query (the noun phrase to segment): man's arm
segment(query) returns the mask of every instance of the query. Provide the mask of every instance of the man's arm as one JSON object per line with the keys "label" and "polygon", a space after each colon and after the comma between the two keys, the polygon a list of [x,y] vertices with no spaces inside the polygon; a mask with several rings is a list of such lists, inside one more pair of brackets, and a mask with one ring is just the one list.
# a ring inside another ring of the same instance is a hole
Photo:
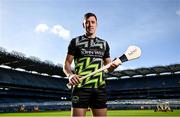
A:
{"label": "man's arm", "polygon": [[74,58],[74,56],[73,55],[69,55],[69,53],[66,57],[63,68],[63,70],[67,77],[73,74],[71,67],[72,62]]}
{"label": "man's arm", "polygon": [[[107,69],[108,71],[109,72],[113,72],[119,65],[120,64],[116,64],[114,63]],[[104,65],[106,65],[110,63],[111,62],[113,61],[109,58],[105,58],[104,63]]]}
{"label": "man's arm", "polygon": [[79,82],[79,77],[77,75],[73,74],[71,67],[72,62],[74,58],[74,56],[69,54],[67,54],[64,64],[63,69],[64,72],[69,79],[69,83],[73,85],[75,85],[79,83],[80,81]]}

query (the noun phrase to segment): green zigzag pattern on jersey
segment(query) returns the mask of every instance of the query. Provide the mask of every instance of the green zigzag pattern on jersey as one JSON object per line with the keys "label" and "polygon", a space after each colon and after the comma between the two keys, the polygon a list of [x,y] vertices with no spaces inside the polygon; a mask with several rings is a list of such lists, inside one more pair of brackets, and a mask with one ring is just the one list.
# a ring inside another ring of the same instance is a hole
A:
{"label": "green zigzag pattern on jersey", "polygon": [[84,64],[86,68],[90,63],[90,57],[85,57],[78,60],[79,61],[81,62],[77,63],[77,59],[75,62],[75,66],[79,68],[79,69],[80,70],[76,71],[78,75],[84,75],[86,74],[81,74],[82,70],[83,72],[84,66],[83,68]]}
{"label": "green zigzag pattern on jersey", "polygon": [[[94,83],[95,85],[96,87],[97,85],[98,79],[91,79],[90,81],[90,77],[87,77],[85,80],[85,84],[87,84]],[[94,68],[94,71],[99,70],[98,69],[99,64],[92,64],[87,67],[88,68]],[[96,75],[100,73],[98,73],[93,76],[98,76]],[[92,72],[93,72],[93,71],[89,71]]]}
{"label": "green zigzag pattern on jersey", "polygon": [[[90,57],[85,57],[78,60],[81,62],[77,63],[77,60],[75,63],[77,68],[78,66],[79,70],[77,71],[78,73],[78,75],[83,76],[84,76],[91,73],[99,68],[99,64],[95,63],[96,64],[91,64],[90,61]],[[100,84],[99,85],[101,85],[105,83],[106,82],[103,82],[102,76],[102,72],[98,72],[100,73],[96,73],[96,74],[92,76],[97,77],[98,77],[98,78],[94,79],[90,79],[90,77],[87,77],[82,85],[82,83],[81,83],[77,86],[80,87],[84,86],[88,84],[93,84],[96,89],[98,86],[98,81],[99,77],[100,77],[100,82],[99,80]],[[87,69],[91,69],[91,68],[94,70],[85,70]],[[87,68],[84,68],[84,64],[85,66]]]}
{"label": "green zigzag pattern on jersey", "polygon": [[90,77],[86,79],[86,81],[85,85],[92,84],[94,85],[94,88],[98,88],[98,86],[104,84],[106,82],[104,81],[103,83],[102,78],[102,72],[98,72],[100,73],[97,73],[93,76],[96,77],[96,76],[101,78],[100,79],[101,84],[98,85],[98,79],[97,78],[95,79],[88,80],[90,79]]}

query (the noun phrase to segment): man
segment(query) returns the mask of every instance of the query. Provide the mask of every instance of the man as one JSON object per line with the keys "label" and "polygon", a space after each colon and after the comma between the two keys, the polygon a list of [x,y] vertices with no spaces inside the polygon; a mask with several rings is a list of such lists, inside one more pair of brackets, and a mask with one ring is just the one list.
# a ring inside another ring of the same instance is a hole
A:
{"label": "man", "polygon": [[[107,108],[106,101],[107,103],[107,98],[105,86],[106,86],[105,81],[103,77],[103,73],[101,72],[97,73],[94,75],[81,81],[79,77],[84,76],[94,71],[111,62],[108,43],[104,40],[97,37],[96,38],[97,19],[96,15],[92,13],[86,13],[84,16],[83,28],[85,29],[85,34],[77,37],[71,40],[70,45],[69,43],[68,52],[65,61],[63,70],[69,79],[69,83],[74,86],[72,90],[72,109],[71,113],[73,117],[76,116],[82,117],[86,115],[86,111],[90,108],[91,108],[93,116],[106,116]],[[106,69],[111,72],[112,71],[119,65],[117,64],[112,64],[110,68]],[[74,60],[75,68],[75,73],[72,72],[71,65],[73,60]]]}

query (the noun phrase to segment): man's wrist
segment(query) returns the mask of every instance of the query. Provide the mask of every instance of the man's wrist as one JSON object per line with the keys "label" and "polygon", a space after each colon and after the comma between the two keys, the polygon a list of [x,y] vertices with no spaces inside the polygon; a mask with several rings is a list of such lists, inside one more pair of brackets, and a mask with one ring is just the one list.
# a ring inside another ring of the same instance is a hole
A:
{"label": "man's wrist", "polygon": [[72,74],[67,74],[68,79]]}
{"label": "man's wrist", "polygon": [[68,74],[67,77],[70,78],[75,75],[73,74]]}

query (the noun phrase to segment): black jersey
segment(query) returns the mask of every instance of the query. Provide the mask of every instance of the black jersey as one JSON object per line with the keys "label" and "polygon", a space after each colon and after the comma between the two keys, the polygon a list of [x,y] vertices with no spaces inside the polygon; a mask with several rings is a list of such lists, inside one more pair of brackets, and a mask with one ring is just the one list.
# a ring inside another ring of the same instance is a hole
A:
{"label": "black jersey", "polygon": [[[72,55],[74,56],[75,70],[75,74],[77,74],[81,76],[84,76],[102,67],[103,65],[103,60],[110,57],[109,52],[109,46],[107,42],[97,37],[93,38],[88,38],[84,35],[83,35],[76,38],[72,39],[69,45],[68,50],[68,54]],[[100,88],[105,86],[105,81],[103,77],[103,73],[101,72],[99,72],[92,76],[85,79],[79,84],[75,87],[88,88]]]}

